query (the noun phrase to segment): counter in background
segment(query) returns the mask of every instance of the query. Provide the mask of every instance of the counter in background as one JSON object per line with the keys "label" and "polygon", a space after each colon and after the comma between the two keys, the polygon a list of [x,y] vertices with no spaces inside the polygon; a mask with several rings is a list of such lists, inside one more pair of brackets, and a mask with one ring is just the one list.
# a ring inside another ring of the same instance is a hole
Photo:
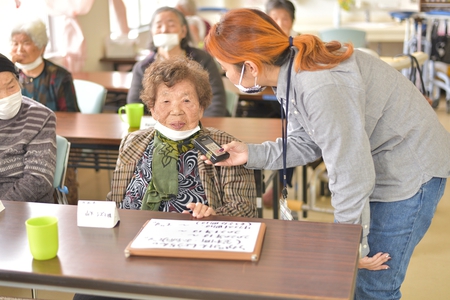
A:
{"label": "counter in background", "polygon": [[[405,23],[391,22],[349,22],[347,23],[343,23],[341,27],[353,28],[366,31],[366,38],[369,43],[399,42],[404,42],[406,27]],[[302,26],[302,30],[300,32],[304,34],[311,34],[318,35],[319,31],[334,27],[330,24],[315,24],[311,25]]]}
{"label": "counter in background", "polygon": [[[397,22],[346,22],[341,25],[342,28],[352,28],[366,31],[367,47],[375,51],[382,56],[393,56],[403,52],[403,43],[405,39],[406,26],[406,22],[399,23]],[[303,34],[311,34],[318,35],[321,30],[333,28],[333,24],[323,23],[319,23],[315,24],[302,25],[299,32]]]}

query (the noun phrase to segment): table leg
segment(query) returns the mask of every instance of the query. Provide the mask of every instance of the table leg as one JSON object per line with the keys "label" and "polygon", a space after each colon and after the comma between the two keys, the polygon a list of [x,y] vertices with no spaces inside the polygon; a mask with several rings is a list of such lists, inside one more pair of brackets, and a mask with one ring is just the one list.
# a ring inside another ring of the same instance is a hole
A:
{"label": "table leg", "polygon": [[257,197],[256,202],[257,200],[257,213],[259,218],[263,218],[263,209],[262,196],[264,192],[264,181],[263,174],[262,170],[254,170],[255,181],[256,185]]}
{"label": "table leg", "polygon": [[[308,190],[307,183],[307,165],[303,165],[305,166],[302,166],[302,199],[304,206],[305,207],[307,203],[307,188]],[[303,212],[303,218],[307,218],[307,210],[302,210]]]}
{"label": "table leg", "polygon": [[279,171],[277,170],[275,170],[272,178],[273,194],[273,217],[274,219],[278,219],[279,217],[279,197],[280,193],[279,186],[280,188],[279,179]]}

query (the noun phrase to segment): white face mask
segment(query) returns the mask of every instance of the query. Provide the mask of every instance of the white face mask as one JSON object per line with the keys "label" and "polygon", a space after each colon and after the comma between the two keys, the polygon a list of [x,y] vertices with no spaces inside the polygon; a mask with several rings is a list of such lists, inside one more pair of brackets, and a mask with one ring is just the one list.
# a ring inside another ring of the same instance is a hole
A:
{"label": "white face mask", "polygon": [[40,55],[34,62],[27,64],[22,64],[17,62],[15,63],[18,68],[22,70],[29,71],[27,70],[32,70],[38,67],[43,61],[42,57]]}
{"label": "white face mask", "polygon": [[195,133],[200,130],[200,127],[198,126],[193,129],[184,131],[179,131],[173,130],[165,126],[158,122],[155,123],[154,129],[158,131],[165,136],[170,139],[174,141],[178,141],[183,140],[187,138]]}
{"label": "white face mask", "polygon": [[8,120],[13,118],[13,117],[17,115],[17,114],[20,109],[22,101],[22,95],[20,89],[18,92],[7,97],[0,99],[0,119],[4,120]]}
{"label": "white face mask", "polygon": [[153,36],[153,42],[155,47],[160,48],[167,52],[174,48],[175,46],[179,45],[179,39],[178,34],[174,33],[169,33],[171,34],[158,34]]}
{"label": "white face mask", "polygon": [[266,87],[262,87],[256,83],[257,81],[257,77],[255,77],[255,85],[252,87],[247,88],[242,86],[241,84],[243,77],[245,67],[245,63],[242,68],[240,79],[238,84],[236,85],[235,83],[235,85],[241,92],[249,94],[258,93],[263,91]]}

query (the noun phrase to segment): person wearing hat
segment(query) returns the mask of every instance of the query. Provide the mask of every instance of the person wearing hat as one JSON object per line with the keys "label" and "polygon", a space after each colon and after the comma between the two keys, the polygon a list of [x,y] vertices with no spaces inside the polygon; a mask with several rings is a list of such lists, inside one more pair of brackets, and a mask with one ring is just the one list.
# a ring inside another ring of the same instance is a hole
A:
{"label": "person wearing hat", "polygon": [[17,72],[13,62],[0,53],[0,199],[17,201],[40,202],[53,203],[53,183],[56,161],[56,118],[54,112],[40,103],[22,95]]}

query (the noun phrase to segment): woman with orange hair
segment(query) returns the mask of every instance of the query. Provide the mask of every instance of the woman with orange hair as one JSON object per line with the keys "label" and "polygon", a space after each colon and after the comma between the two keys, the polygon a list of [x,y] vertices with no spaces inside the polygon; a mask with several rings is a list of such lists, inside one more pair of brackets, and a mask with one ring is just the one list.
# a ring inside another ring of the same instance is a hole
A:
{"label": "woman with orange hair", "polygon": [[328,172],[335,222],[341,223],[362,224],[363,235],[355,295],[355,299],[400,299],[400,290],[413,250],[426,232],[445,188],[446,178],[450,176],[450,161],[447,156],[450,145],[450,135],[439,122],[435,113],[418,89],[402,74],[379,59],[354,49],[351,44],[342,45],[337,41],[325,43],[315,36],[305,34],[288,38],[282,30],[267,14],[253,9],[235,9],[223,15],[221,21],[212,27],[205,40],[205,48],[221,65],[230,81],[244,92],[252,93],[261,91],[265,87],[272,87],[284,111],[283,138],[257,145],[233,142],[221,146],[230,153],[230,158],[216,165],[223,166],[246,164],[246,168],[263,169],[279,169],[307,164],[322,156]]}

